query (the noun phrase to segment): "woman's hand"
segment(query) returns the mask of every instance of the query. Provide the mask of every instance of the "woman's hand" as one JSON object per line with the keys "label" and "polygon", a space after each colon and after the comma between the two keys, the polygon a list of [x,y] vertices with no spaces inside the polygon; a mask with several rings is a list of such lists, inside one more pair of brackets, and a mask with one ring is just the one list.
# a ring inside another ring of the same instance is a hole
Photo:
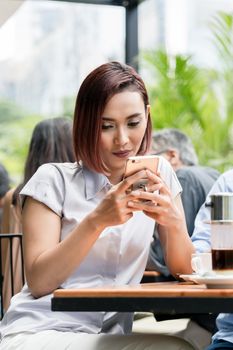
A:
{"label": "woman's hand", "polygon": [[187,231],[184,212],[180,196],[180,194],[173,198],[169,189],[159,176],[148,172],[148,179],[150,179],[148,186],[146,186],[146,191],[135,191],[130,194],[136,198],[128,202],[129,208],[141,210],[147,215],[152,218],[155,219],[158,224],[158,231],[161,244],[163,249],[165,261],[171,273],[177,278],[177,273],[191,273],[190,257],[194,250],[193,246]]}
{"label": "woman's hand", "polygon": [[173,199],[170,191],[159,175],[156,175],[147,170],[148,181],[149,179],[148,186],[146,186],[146,191],[140,190],[135,191],[131,192],[131,196],[134,196],[133,200],[128,202],[128,207],[133,209],[142,210],[145,214],[154,219],[155,219],[158,224],[168,227],[176,225],[182,220],[183,220],[183,216],[176,204],[174,199]]}
{"label": "woman's hand", "polygon": [[[105,197],[97,207],[91,215],[93,216],[94,220],[98,222],[98,226],[102,225],[104,230],[105,227],[117,225],[122,224],[129,220],[133,216],[133,212],[136,211],[145,209],[145,204],[143,209],[135,207],[131,207],[127,204],[133,200],[140,199],[141,197],[140,192],[137,197],[138,190],[136,193],[130,191],[131,186],[138,181],[142,179],[148,179],[149,183],[151,181],[148,177],[148,171],[144,170],[138,172],[133,175],[128,177],[122,181],[118,184],[112,187],[107,193]],[[158,185],[152,184],[149,186],[154,190],[159,189]]]}

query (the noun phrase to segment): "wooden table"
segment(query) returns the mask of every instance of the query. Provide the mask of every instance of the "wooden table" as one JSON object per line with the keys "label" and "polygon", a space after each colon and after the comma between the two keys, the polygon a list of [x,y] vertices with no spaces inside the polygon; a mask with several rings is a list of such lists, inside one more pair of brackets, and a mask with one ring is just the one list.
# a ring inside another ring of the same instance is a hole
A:
{"label": "wooden table", "polygon": [[115,287],[107,286],[101,288],[79,289],[59,289],[55,291],[52,300],[52,311],[117,311],[121,312],[138,311],[156,312],[156,314],[172,314],[195,313],[208,313],[233,312],[233,289],[207,289],[205,285],[197,285],[186,282],[163,282],[159,283],[147,283],[134,286],[119,286]]}

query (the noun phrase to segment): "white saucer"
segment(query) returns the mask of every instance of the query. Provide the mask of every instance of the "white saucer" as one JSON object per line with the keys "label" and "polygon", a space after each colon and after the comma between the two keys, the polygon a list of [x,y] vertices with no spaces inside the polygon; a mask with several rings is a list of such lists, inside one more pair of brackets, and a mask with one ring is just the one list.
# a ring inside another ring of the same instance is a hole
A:
{"label": "white saucer", "polygon": [[207,288],[233,288],[233,275],[217,275],[204,276],[200,276],[196,274],[190,274],[188,275],[180,275],[180,277],[186,281],[190,281],[194,282],[198,284],[206,284]]}

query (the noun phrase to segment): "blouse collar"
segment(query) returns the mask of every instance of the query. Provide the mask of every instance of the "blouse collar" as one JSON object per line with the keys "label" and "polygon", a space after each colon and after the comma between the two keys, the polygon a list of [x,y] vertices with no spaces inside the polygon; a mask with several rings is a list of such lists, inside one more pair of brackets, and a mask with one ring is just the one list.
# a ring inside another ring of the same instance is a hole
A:
{"label": "blouse collar", "polygon": [[82,167],[85,183],[85,190],[86,198],[87,200],[92,199],[100,192],[104,189],[105,189],[109,190],[112,186],[112,184],[111,184],[106,176],[100,173],[95,172],[82,165]]}

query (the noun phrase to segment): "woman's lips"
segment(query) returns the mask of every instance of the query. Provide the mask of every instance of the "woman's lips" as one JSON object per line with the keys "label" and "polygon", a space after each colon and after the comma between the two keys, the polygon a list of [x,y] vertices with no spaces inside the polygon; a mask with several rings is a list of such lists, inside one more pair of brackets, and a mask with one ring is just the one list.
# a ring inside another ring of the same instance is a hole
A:
{"label": "woman's lips", "polygon": [[120,151],[118,152],[113,152],[114,155],[120,158],[128,158],[130,154],[130,151]]}

